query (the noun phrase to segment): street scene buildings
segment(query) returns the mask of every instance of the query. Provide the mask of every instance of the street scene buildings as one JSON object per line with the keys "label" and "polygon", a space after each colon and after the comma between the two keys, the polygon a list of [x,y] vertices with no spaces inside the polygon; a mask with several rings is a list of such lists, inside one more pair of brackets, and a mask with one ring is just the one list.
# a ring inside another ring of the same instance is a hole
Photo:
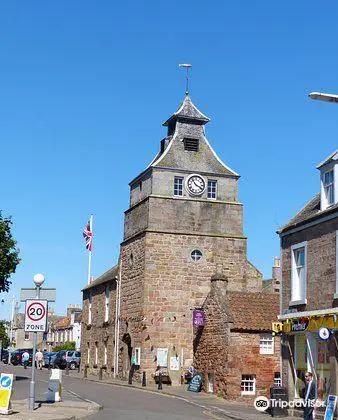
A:
{"label": "street scene buildings", "polygon": [[[194,105],[188,93],[176,112],[163,124],[167,130],[167,135],[160,143],[160,150],[148,167],[130,182],[130,208],[125,212],[124,233],[119,263],[83,289],[82,369],[90,373],[127,377],[134,364],[136,380],[144,371],[149,381],[155,381],[157,369],[162,369],[164,381],[174,386],[180,386],[186,370],[192,366],[203,372],[205,390],[235,399],[253,399],[258,392],[266,395],[280,376],[279,353],[279,341],[272,338],[271,325],[278,313],[278,289],[275,284],[269,293],[263,293],[262,274],[246,259],[247,239],[243,232],[243,204],[238,201],[238,174],[223,163],[207,140],[205,126],[210,120]],[[198,309],[206,314],[205,325],[195,328],[193,324],[193,312]],[[221,321],[218,329],[213,326]]]}
{"label": "street scene buildings", "polygon": [[318,399],[326,401],[328,394],[337,394],[338,374],[337,364],[338,348],[337,344],[338,310],[337,306],[338,292],[338,182],[338,152],[336,151],[317,166],[319,190],[318,194],[309,201],[279,232],[281,244],[282,282],[281,301],[281,313],[279,318],[283,324],[282,347],[282,383],[287,387],[290,398],[299,398],[301,394],[300,390],[304,383],[304,376],[307,371],[313,372],[317,385]]}

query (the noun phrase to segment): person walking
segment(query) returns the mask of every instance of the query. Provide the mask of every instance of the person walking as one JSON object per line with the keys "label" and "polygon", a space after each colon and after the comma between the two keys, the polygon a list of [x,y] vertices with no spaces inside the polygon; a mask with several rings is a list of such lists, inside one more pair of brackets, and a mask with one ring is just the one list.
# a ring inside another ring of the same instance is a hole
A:
{"label": "person walking", "polygon": [[29,354],[27,350],[25,350],[22,355],[22,359],[21,360],[25,370],[26,368],[27,370],[27,366],[29,362]]}
{"label": "person walking", "polygon": [[39,350],[38,350],[35,355],[35,357],[36,365],[38,369],[42,370],[43,360],[43,353]]}
{"label": "person walking", "polygon": [[316,396],[317,392],[316,385],[313,379],[313,374],[310,372],[306,372],[305,377],[306,384],[305,391],[305,396],[304,400],[305,404],[304,409],[304,420],[313,420],[313,416],[314,406],[316,400]]}

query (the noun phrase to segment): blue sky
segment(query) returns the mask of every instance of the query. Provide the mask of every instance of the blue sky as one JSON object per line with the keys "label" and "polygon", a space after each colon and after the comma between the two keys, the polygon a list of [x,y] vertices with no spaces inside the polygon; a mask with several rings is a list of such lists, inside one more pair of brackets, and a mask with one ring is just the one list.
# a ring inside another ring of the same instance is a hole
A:
{"label": "blue sky", "polygon": [[[1,168],[0,207],[6,215],[12,215],[22,262],[13,278],[12,292],[18,293],[21,287],[31,287],[34,273],[43,272],[46,277],[45,287],[57,287],[56,312],[64,314],[67,303],[82,303],[80,289],[86,284],[87,256],[81,232],[91,212],[94,213],[94,233],[93,276],[98,276],[116,262],[123,229],[123,212],[128,206],[128,182],[146,167],[157,151],[166,129],[160,125],[178,106],[184,95],[184,78],[177,65],[182,62],[192,63],[191,96],[195,104],[212,119],[207,128],[207,137],[223,161],[240,174],[240,199],[244,204],[245,232],[248,236],[248,257],[265,275],[270,276],[273,256],[279,254],[279,241],[275,231],[299,210],[319,190],[319,175],[315,165],[337,148],[338,105],[308,100],[307,95],[311,90],[338,93],[337,16],[338,2],[224,0],[208,2],[196,0],[162,2],[154,1],[60,1],[54,2],[3,1],[0,7],[0,110]],[[0,306],[0,317],[9,316],[9,306]]]}

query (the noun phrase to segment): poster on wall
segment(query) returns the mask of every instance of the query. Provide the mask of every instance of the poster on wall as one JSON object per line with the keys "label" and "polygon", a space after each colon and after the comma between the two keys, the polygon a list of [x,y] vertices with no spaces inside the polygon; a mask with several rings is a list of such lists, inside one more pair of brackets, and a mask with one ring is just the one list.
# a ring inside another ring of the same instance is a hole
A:
{"label": "poster on wall", "polygon": [[168,348],[158,348],[157,351],[157,365],[161,367],[167,367],[168,363]]}
{"label": "poster on wall", "polygon": [[178,356],[174,356],[170,357],[170,370],[175,371],[179,371],[180,369],[180,357]]}
{"label": "poster on wall", "polygon": [[333,418],[337,402],[337,396],[333,395],[329,395],[327,399],[327,403],[324,418],[324,420],[333,420]]}

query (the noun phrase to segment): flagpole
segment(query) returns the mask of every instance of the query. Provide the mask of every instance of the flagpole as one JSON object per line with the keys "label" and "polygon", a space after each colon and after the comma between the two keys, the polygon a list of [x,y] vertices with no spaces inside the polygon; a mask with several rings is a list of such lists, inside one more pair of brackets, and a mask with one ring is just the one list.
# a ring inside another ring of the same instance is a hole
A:
{"label": "flagpole", "polygon": [[91,213],[90,218],[89,224],[90,226],[90,231],[92,235],[91,240],[91,244],[88,255],[88,284],[90,284],[91,280],[91,266],[92,250],[91,252],[93,237],[93,232],[92,228],[93,220],[93,216]]}

